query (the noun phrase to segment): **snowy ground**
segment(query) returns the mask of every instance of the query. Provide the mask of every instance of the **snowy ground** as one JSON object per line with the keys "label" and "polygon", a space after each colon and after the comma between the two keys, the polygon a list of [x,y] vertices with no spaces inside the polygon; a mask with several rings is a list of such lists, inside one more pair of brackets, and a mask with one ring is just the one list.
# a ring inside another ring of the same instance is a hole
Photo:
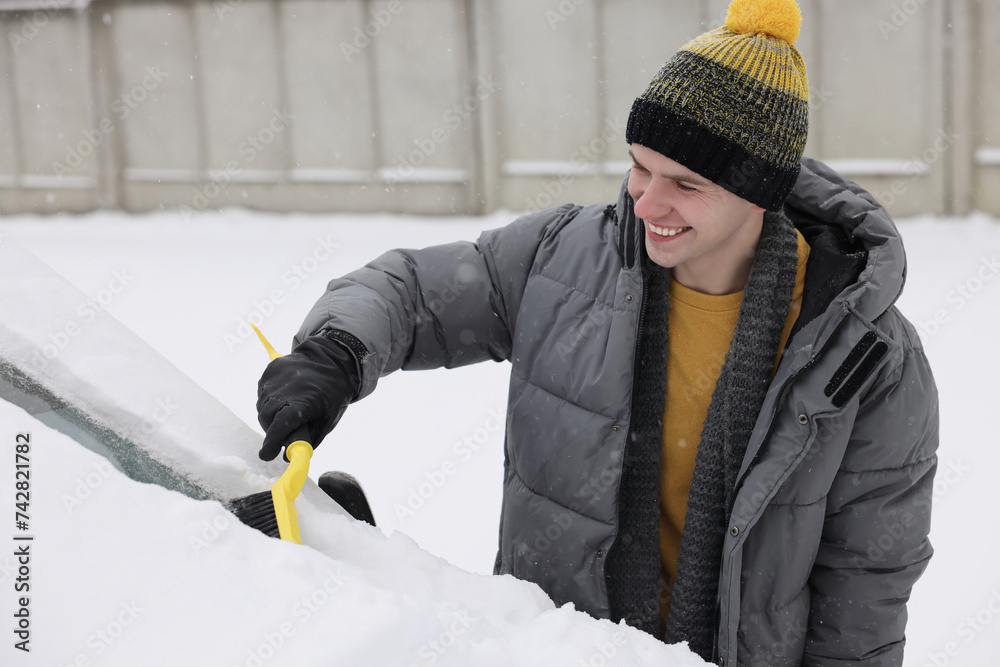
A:
{"label": "snowy ground", "polygon": [[[399,581],[366,582],[371,573],[362,568],[334,581],[358,607],[352,616],[341,603],[313,613],[262,615],[254,628],[241,609],[274,600],[267,591],[283,584],[305,596],[329,567],[329,558],[303,553],[290,562],[280,543],[226,532],[225,547],[194,555],[191,545],[163,538],[172,534],[187,536],[218,517],[204,505],[100,471],[100,460],[12,407],[0,406],[1,439],[10,440],[24,428],[37,433],[36,491],[70,488],[89,475],[110,492],[88,503],[84,522],[67,510],[58,493],[36,496],[39,515],[38,614],[52,635],[34,637],[37,646],[49,648],[44,664],[123,664],[148,650],[171,656],[171,664],[254,665],[246,647],[281,630],[282,617],[311,642],[288,640],[272,664],[361,664],[366,660],[322,661],[314,648],[326,632],[349,633],[359,641],[335,646],[374,659],[372,627],[379,630],[379,642],[398,642],[412,649],[412,664],[558,664],[543,661],[547,641],[573,642],[582,627],[578,655],[560,654],[559,664],[602,664],[601,645],[614,640],[614,626],[598,631],[540,603],[520,615],[540,614],[541,620],[521,627],[516,619],[489,619],[481,627],[516,627],[525,653],[484,661],[495,633],[476,648],[459,642],[451,653],[438,655],[423,644],[451,628],[449,613],[428,594],[399,594]],[[356,267],[388,248],[421,246],[476,236],[480,230],[505,224],[511,217],[436,219],[381,216],[281,216],[229,211],[185,221],[177,214],[130,217],[107,213],[76,218],[0,219],[0,230],[32,251],[143,338],[249,424],[255,425],[254,388],[267,357],[243,324],[252,315],[282,351],[328,279]],[[999,544],[997,503],[987,476],[1000,460],[994,417],[1000,368],[995,342],[1000,322],[1000,223],[983,216],[960,220],[911,219],[900,223],[909,256],[908,281],[899,307],[921,330],[941,390],[942,434],[933,535],[937,555],[912,596],[906,667],[995,664],[1000,647],[1000,579],[992,565]],[[375,394],[352,408],[314,457],[313,477],[328,469],[347,470],[362,479],[384,533],[405,533],[426,550],[474,573],[489,573],[495,553],[502,459],[502,421],[506,391],[507,366],[492,363],[459,370],[401,373],[384,379]],[[372,559],[401,559],[400,569],[429,573],[425,583],[460,589],[473,581],[410,548],[395,536]],[[117,577],[108,575],[100,547],[133,548],[122,535],[132,531],[142,539],[134,545],[135,565]],[[219,609],[218,637],[241,637],[230,646],[211,640],[194,608],[207,603],[204,596],[231,596]],[[410,602],[438,619],[424,627],[371,616]],[[58,614],[60,598],[93,600],[92,618],[81,619]],[[647,644],[632,642],[616,654],[618,665],[652,657]],[[12,576],[0,567],[0,612],[10,620]],[[0,498],[12,497],[13,465],[0,475]],[[116,629],[116,618],[127,631],[110,643],[94,638],[99,630]],[[148,612],[140,611],[144,596],[165,603]],[[185,594],[197,591],[194,600],[168,593],[182,581]],[[479,624],[454,615],[455,631]],[[158,514],[155,533],[143,527],[146,515]],[[61,552],[45,552],[46,535]],[[5,641],[0,656],[11,655]]]}

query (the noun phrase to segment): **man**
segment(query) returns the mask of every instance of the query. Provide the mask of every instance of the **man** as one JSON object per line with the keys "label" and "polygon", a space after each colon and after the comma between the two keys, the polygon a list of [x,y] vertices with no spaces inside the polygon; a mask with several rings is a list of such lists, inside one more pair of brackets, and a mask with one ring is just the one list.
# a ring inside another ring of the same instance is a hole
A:
{"label": "man", "polygon": [[808,87],[802,58],[794,45],[801,19],[793,0],[733,1],[726,26],[694,39],[667,62],[633,106],[626,134],[634,164],[615,205],[555,208],[527,216],[472,242],[390,253],[331,284],[300,330],[293,353],[270,364],[260,383],[259,417],[267,433],[260,456],[271,460],[295,427],[306,423],[315,443],[326,437],[348,404],[372,392],[379,376],[398,369],[453,367],[489,359],[511,361],[503,505],[496,570],[538,583],[558,604],[569,602],[598,617],[621,619],[670,642],[687,641],[694,652],[721,665],[901,665],[908,595],[932,553],[927,537],[937,438],[937,396],[932,376],[914,329],[893,307],[906,274],[902,245],[888,214],[867,193],[815,161],[801,159],[806,138]]}

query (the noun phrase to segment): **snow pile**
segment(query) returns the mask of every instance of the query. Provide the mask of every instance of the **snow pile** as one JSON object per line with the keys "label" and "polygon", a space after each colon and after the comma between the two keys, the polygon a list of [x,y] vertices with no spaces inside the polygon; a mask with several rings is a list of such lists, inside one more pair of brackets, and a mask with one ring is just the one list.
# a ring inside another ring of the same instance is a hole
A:
{"label": "snow pile", "polygon": [[[242,525],[216,501],[197,501],[153,485],[136,483],[67,437],[48,428],[7,403],[0,403],[0,421],[12,443],[16,433],[31,433],[30,462],[32,472],[30,569],[31,653],[23,656],[7,640],[0,651],[2,664],[131,666],[142,664],[259,667],[263,665],[570,665],[643,664],[680,667],[705,664],[681,647],[668,647],[631,628],[593,619],[566,606],[557,610],[538,588],[509,577],[490,577],[464,572],[427,553],[402,534],[386,538],[379,531],[336,514],[313,514],[302,525],[304,540],[315,548],[286,544]],[[10,588],[18,572],[14,556],[0,557],[0,586],[7,625],[13,626]],[[3,498],[11,498],[9,475],[5,475]]]}

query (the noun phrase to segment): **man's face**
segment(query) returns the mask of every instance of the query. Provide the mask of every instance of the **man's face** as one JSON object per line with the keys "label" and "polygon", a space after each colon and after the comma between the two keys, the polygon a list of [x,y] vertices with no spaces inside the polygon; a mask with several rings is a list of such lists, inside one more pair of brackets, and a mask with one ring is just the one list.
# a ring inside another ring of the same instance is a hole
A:
{"label": "man's face", "polygon": [[635,202],[635,215],[644,221],[646,250],[651,260],[660,266],[672,268],[675,279],[691,289],[710,294],[726,294],[742,290],[748,277],[763,223],[763,209],[743,199],[658,152],[638,144],[632,144],[629,152],[633,162],[627,189]]}

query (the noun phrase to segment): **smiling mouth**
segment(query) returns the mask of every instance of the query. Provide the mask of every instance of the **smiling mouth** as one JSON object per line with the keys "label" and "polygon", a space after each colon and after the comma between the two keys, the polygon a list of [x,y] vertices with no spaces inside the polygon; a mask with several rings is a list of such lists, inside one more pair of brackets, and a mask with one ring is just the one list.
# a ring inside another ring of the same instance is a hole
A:
{"label": "smiling mouth", "polygon": [[672,237],[683,233],[691,229],[691,227],[680,227],[676,228],[666,227],[659,227],[647,222],[647,226],[651,232],[659,236],[666,237]]}

